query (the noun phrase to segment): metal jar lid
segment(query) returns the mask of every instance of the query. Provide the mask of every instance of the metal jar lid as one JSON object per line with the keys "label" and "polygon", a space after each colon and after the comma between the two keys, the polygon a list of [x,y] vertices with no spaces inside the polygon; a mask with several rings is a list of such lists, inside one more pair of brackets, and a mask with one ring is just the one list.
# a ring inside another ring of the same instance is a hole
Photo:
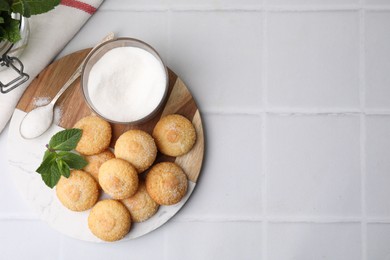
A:
{"label": "metal jar lid", "polygon": [[[5,68],[14,70],[16,73],[16,77],[8,82],[2,82],[2,79],[0,79],[0,92],[4,94],[7,93],[16,88],[25,82],[29,79],[29,75],[24,72],[24,65],[17,57],[10,53],[14,45],[10,42],[6,41],[0,41],[0,66]],[[20,31],[26,30],[28,25],[27,20],[19,15],[16,19],[21,19],[20,27]]]}

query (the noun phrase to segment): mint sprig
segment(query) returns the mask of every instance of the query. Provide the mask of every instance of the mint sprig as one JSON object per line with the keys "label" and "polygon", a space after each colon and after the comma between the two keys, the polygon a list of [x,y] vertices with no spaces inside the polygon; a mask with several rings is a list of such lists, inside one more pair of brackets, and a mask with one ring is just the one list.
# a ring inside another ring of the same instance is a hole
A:
{"label": "mint sprig", "polygon": [[60,4],[60,0],[0,0],[0,41],[6,40],[14,43],[20,40],[20,31],[19,33],[20,20],[12,18],[11,15],[13,13],[17,13],[25,17],[30,17],[31,15],[35,15],[47,12],[53,9]]}
{"label": "mint sprig", "polygon": [[86,160],[81,156],[71,151],[76,148],[82,134],[82,129],[66,129],[55,134],[51,139],[44,154],[42,163],[41,164],[36,171],[38,173],[41,175],[42,179],[48,187],[53,188],[58,182],[62,175],[67,178],[70,176],[70,169],[80,169],[84,168],[87,164]]}
{"label": "mint sprig", "polygon": [[21,14],[26,17],[31,17],[29,16],[47,12],[51,10],[60,3],[60,0],[12,0],[12,10]]}

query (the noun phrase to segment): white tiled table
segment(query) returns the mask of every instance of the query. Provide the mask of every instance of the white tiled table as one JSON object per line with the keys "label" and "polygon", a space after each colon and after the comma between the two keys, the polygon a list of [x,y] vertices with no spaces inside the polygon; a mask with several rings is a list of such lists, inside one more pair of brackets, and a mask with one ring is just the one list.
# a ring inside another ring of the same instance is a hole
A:
{"label": "white tiled table", "polygon": [[203,113],[207,144],[206,159],[199,184],[189,202],[179,214],[157,231],[134,241],[110,244],[93,244],[70,239],[58,233],[39,220],[17,193],[6,164],[7,142],[7,128],[0,136],[0,259],[221,259],[304,260],[328,259],[335,260],[390,260],[390,0],[189,0],[141,1],[107,0],[100,9],[65,49],[60,56],[91,46],[110,30],[120,35],[139,38],[156,47],[168,64],[187,84],[193,93]]}

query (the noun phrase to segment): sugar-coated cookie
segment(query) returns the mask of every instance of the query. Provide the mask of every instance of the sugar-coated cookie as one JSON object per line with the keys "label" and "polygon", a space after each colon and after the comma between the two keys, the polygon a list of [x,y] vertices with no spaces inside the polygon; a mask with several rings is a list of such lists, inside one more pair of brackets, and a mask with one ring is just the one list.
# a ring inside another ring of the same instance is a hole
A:
{"label": "sugar-coated cookie", "polygon": [[172,205],[177,203],[183,198],[187,191],[188,182],[187,177],[182,169],[177,164],[170,162],[163,162],[153,166],[146,176],[146,188],[148,193],[154,201],[161,205]]}
{"label": "sugar-coated cookie", "polygon": [[92,209],[89,215],[88,220],[88,224],[89,228],[94,235],[101,239],[105,241],[116,241],[121,239],[130,231],[131,225],[131,217],[129,212],[125,206],[121,203],[117,201],[113,200],[104,200],[98,202]]}
{"label": "sugar-coated cookie", "polygon": [[136,193],[138,186],[139,181],[138,178],[138,174],[135,168],[128,162],[124,160],[115,158],[107,161],[102,164],[99,170],[99,175],[98,177],[100,185],[105,192],[115,199],[123,199],[128,198]]}
{"label": "sugar-coated cookie", "polygon": [[87,162],[88,162],[87,166],[85,166],[83,170],[91,174],[98,183],[98,177],[99,169],[102,164],[108,160],[115,158],[115,155],[108,149],[104,151],[95,155],[91,155],[87,156],[84,157]]}
{"label": "sugar-coated cookie", "polygon": [[141,222],[146,220],[153,216],[158,210],[159,206],[150,196],[147,192],[145,184],[142,180],[139,185],[137,192],[129,198],[122,200],[122,203],[126,206],[130,213],[132,218],[132,222]]}
{"label": "sugar-coated cookie", "polygon": [[112,132],[110,124],[106,121],[96,116],[88,116],[79,120],[74,126],[74,128],[82,129],[82,136],[75,150],[80,153],[86,155],[90,155],[97,154],[107,149],[110,143],[111,139]]}
{"label": "sugar-coated cookie", "polygon": [[174,157],[183,155],[189,152],[194,145],[196,140],[196,133],[195,129],[193,125],[188,119],[183,116],[176,114],[172,114],[164,117],[159,120],[154,129],[152,134],[154,138],[159,151],[165,155],[174,156]]}
{"label": "sugar-coated cookie", "polygon": [[115,147],[114,153],[117,158],[123,159],[129,162],[137,169],[138,173],[142,172],[149,168],[153,163],[156,158],[157,152],[157,148],[153,138],[149,134],[144,131],[140,130],[129,130],[121,135],[116,142]]}
{"label": "sugar-coated cookie", "polygon": [[57,197],[64,206],[73,211],[83,211],[91,208],[97,202],[99,194],[98,185],[91,175],[83,171],[79,170],[72,170],[68,179],[62,176],[58,183],[57,182],[56,191]]}

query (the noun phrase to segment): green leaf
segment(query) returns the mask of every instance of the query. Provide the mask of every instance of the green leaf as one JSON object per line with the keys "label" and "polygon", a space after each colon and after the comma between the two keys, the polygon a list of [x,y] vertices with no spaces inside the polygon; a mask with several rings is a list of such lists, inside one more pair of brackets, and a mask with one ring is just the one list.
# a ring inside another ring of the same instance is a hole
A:
{"label": "green leaf", "polygon": [[12,19],[10,15],[6,12],[2,11],[0,13],[2,20],[3,18],[3,23],[0,23],[0,36],[2,40],[6,40],[11,42],[14,43],[20,40],[20,28],[19,30],[20,21],[15,19]]}
{"label": "green leaf", "polygon": [[60,3],[60,0],[14,0],[12,6],[12,11],[17,12],[23,15],[24,16],[29,17],[30,15],[34,15],[44,13],[49,11],[53,9]]}
{"label": "green leaf", "polygon": [[77,154],[69,152],[59,152],[58,155],[71,169],[81,169],[85,167],[88,163],[83,157]]}
{"label": "green leaf", "polygon": [[46,150],[44,154],[43,161],[52,153],[48,150]]}
{"label": "green leaf", "polygon": [[70,174],[70,170],[68,165],[63,160],[59,159],[57,159],[57,166],[59,170],[61,175],[67,178],[69,178]]}
{"label": "green leaf", "polygon": [[12,42],[14,43],[20,40],[21,39],[20,30],[20,21],[15,19],[11,19],[10,24],[10,30],[8,32],[8,39]]}
{"label": "green leaf", "polygon": [[3,23],[0,23],[0,39],[3,40],[8,40],[8,34],[7,29],[9,26],[11,19],[10,15],[9,13],[4,11],[0,11],[0,16],[3,20]]}
{"label": "green leaf", "polygon": [[82,134],[82,130],[80,129],[68,129],[61,131],[54,135],[51,139],[49,143],[50,150],[51,149],[65,151],[69,151],[75,149],[80,139]]}
{"label": "green leaf", "polygon": [[21,39],[21,37],[19,29],[20,25],[20,21],[11,18],[11,13],[18,13],[25,17],[29,17],[32,15],[44,13],[52,9],[60,3],[60,0],[0,0],[0,41],[6,40],[10,42],[15,43]]}
{"label": "green leaf", "polygon": [[0,24],[0,41],[3,40],[7,40],[7,34],[5,29],[4,29],[2,24]]}
{"label": "green leaf", "polygon": [[53,163],[51,166],[49,171],[42,174],[41,175],[42,178],[45,183],[48,187],[52,188],[57,184],[61,177],[61,174],[59,169],[57,163]]}
{"label": "green leaf", "polygon": [[12,12],[21,14],[22,16],[29,17],[31,16],[30,8],[29,6],[26,2],[26,0],[14,0],[11,7],[12,11]]}
{"label": "green leaf", "polygon": [[10,13],[11,10],[10,7],[9,3],[5,0],[0,0],[0,11],[5,11],[9,13]]}
{"label": "green leaf", "polygon": [[46,156],[47,150],[45,153],[45,157],[46,157],[41,164],[36,171],[36,172],[41,174],[45,174],[49,172],[50,172],[51,167],[53,163],[54,163],[57,156],[57,154],[55,153],[50,153]]}
{"label": "green leaf", "polygon": [[70,169],[81,169],[87,165],[87,163],[83,157],[75,153],[71,152],[77,145],[82,135],[82,129],[66,129],[55,134],[51,139],[48,145],[45,145],[49,148],[45,152],[43,157],[43,161],[36,171],[36,172],[40,173],[42,178],[46,185],[52,188],[55,186],[61,177],[61,175],[67,178],[70,176]]}

